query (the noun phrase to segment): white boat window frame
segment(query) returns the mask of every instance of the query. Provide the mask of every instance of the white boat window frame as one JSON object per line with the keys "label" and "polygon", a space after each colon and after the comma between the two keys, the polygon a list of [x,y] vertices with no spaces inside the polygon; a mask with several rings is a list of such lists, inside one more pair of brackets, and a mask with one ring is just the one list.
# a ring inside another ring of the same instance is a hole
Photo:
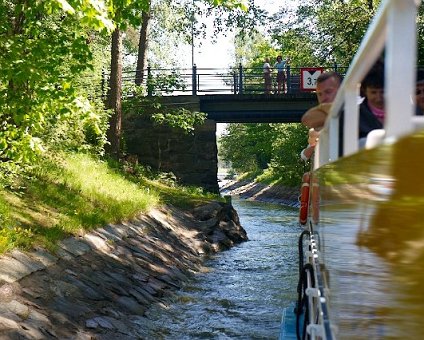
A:
{"label": "white boat window frame", "polygon": [[416,64],[416,24],[417,8],[422,0],[383,0],[376,15],[370,25],[340,87],[323,129],[320,134],[319,142],[315,151],[314,168],[318,168],[339,158],[339,132],[340,110],[344,110],[343,157],[358,152],[359,110],[358,99],[360,83],[385,49],[385,142],[391,142],[402,136],[411,133],[415,125],[424,126],[424,117],[414,117],[415,110],[412,98],[415,94]]}

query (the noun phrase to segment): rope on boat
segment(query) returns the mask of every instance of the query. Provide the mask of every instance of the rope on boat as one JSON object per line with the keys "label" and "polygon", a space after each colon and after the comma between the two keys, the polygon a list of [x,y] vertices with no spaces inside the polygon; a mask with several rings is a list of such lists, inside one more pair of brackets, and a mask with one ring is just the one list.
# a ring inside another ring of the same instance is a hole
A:
{"label": "rope on boat", "polygon": [[[304,262],[304,257],[303,248],[304,250],[303,243],[303,238],[305,235],[310,236],[310,231],[306,230],[305,230],[300,234],[298,243],[299,259],[299,277],[300,277]],[[298,290],[299,292],[299,287]]]}
{"label": "rope on boat", "polygon": [[[306,339],[307,330],[307,326],[309,323],[309,319],[310,309],[308,297],[305,290],[309,287],[315,287],[314,267],[308,263],[303,266],[300,277],[298,288],[298,299],[295,311],[296,315],[296,331],[297,339],[300,340]],[[303,313],[303,317],[304,315],[302,334],[300,329],[301,325],[301,317]]]}

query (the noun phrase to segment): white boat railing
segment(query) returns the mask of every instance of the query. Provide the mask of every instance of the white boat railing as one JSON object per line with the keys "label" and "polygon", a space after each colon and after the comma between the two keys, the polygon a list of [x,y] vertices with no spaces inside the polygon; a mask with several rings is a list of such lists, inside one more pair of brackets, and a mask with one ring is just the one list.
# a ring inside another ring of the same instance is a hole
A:
{"label": "white boat railing", "polygon": [[[424,127],[424,117],[413,117],[415,111],[412,99],[415,93],[416,55],[416,23],[417,7],[422,0],[383,0],[378,11],[363,40],[342,83],[320,136],[318,146],[315,151],[315,168],[336,160],[341,156],[345,156],[358,152],[359,111],[358,100],[360,83],[385,49],[385,121],[384,125],[385,135],[384,142],[390,142],[411,132],[415,126]],[[341,111],[344,111],[343,142],[343,152],[339,153],[339,126]]]}
{"label": "white boat railing", "polygon": [[313,233],[311,233],[308,242],[308,247],[310,250],[306,255],[308,258],[308,262],[315,269],[311,272],[307,270],[306,275],[306,280],[307,282],[305,292],[307,296],[309,325],[307,325],[306,332],[308,335],[308,339],[315,340],[332,340],[336,339],[335,335],[335,331],[330,324],[330,317],[326,306],[328,302],[328,292],[326,292],[323,283],[322,274],[320,268],[320,262],[318,246]]}

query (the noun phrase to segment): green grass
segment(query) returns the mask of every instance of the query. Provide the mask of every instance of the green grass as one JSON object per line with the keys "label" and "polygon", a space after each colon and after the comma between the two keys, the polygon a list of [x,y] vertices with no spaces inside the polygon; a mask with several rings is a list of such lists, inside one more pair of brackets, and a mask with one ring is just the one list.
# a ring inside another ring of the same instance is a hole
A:
{"label": "green grass", "polygon": [[113,167],[108,163],[84,154],[62,154],[52,158],[46,158],[34,165],[29,173],[19,178],[19,182],[10,187],[0,189],[0,254],[15,248],[29,249],[35,245],[40,245],[54,252],[59,240],[71,235],[79,235],[85,232],[104,225],[130,219],[160,204],[169,203],[184,207],[191,207],[216,196],[205,195],[198,189],[167,186],[159,182],[126,174]]}
{"label": "green grass", "polygon": [[177,185],[166,185],[158,181],[144,179],[142,182],[145,187],[157,192],[160,198],[160,202],[173,205],[179,208],[184,209],[189,209],[203,204],[211,200],[218,200],[223,201],[224,199],[220,196],[216,194],[206,193],[200,188],[192,187],[185,187]]}
{"label": "green grass", "polygon": [[264,170],[254,172],[244,173],[237,176],[237,181],[248,180],[269,185],[282,185],[288,187],[298,186],[301,181],[294,181],[295,184],[286,182],[288,181],[285,178],[281,177],[281,174],[277,174],[273,172],[272,167]]}
{"label": "green grass", "polygon": [[275,174],[271,169],[265,169],[262,173],[257,176],[255,180],[258,182],[259,182],[270,185],[280,183],[282,179],[281,178],[280,176]]}

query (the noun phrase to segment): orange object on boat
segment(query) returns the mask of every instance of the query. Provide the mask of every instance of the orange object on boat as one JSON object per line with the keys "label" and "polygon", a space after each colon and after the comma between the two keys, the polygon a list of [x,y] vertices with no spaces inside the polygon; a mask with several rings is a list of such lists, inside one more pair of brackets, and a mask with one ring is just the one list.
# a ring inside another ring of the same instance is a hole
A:
{"label": "orange object on boat", "polygon": [[303,225],[305,225],[307,221],[308,216],[309,200],[309,185],[310,177],[309,173],[305,173],[302,178],[300,201],[301,207],[300,205],[299,219],[299,223]]}

